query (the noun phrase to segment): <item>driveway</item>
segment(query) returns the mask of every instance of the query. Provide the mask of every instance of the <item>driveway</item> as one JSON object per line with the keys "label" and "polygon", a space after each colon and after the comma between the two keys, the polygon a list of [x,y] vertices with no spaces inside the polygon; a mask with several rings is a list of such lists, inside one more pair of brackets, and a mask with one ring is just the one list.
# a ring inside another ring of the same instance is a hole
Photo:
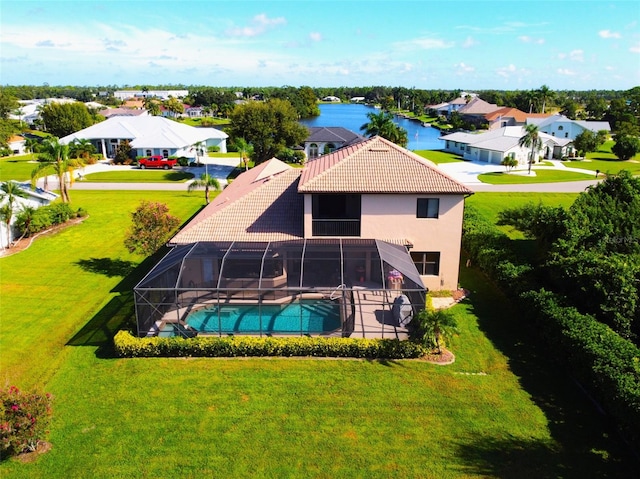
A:
{"label": "driveway", "polygon": [[[570,193],[582,192],[588,187],[597,184],[600,180],[596,180],[593,171],[576,168],[568,168],[560,161],[551,161],[552,166],[533,165],[532,174],[541,169],[559,169],[587,174],[594,175],[594,180],[542,183],[518,184],[506,184],[494,185],[482,182],[478,179],[478,175],[485,173],[506,171],[504,166],[470,161],[462,161],[464,162],[444,163],[438,165],[440,170],[464,184],[475,192],[524,192],[557,193],[565,192]],[[514,171],[514,174],[526,174],[526,169]]]}

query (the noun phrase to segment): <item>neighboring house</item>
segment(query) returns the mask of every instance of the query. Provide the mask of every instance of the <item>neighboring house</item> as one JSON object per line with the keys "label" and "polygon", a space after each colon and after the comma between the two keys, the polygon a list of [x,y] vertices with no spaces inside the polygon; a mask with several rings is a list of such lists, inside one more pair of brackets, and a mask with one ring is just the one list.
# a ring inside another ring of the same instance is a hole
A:
{"label": "neighboring house", "polygon": [[[467,160],[499,164],[507,157],[515,158],[520,166],[528,165],[531,147],[520,146],[520,139],[526,134],[523,126],[508,126],[486,132],[480,133],[472,133],[458,132],[441,137],[445,142],[445,151],[457,154]],[[546,158],[559,158],[569,155],[573,150],[571,140],[553,137],[544,133],[539,133],[543,146],[538,155]]]}
{"label": "neighboring house", "polygon": [[132,117],[115,116],[61,139],[61,143],[69,143],[75,139],[88,139],[105,158],[112,158],[115,154],[118,144],[128,140],[136,156],[143,156],[160,155],[166,158],[171,156],[195,158],[195,145],[201,142],[208,146],[216,146],[220,148],[219,152],[226,152],[226,140],[229,136],[220,130],[213,128],[197,128],[160,117],[143,115]]}
{"label": "neighboring house", "polygon": [[[170,245],[187,245],[199,242],[224,241],[242,242],[245,247],[252,242],[283,242],[307,239],[358,239],[383,242],[401,248],[408,264],[414,263],[423,286],[436,290],[452,290],[457,288],[464,200],[472,191],[440,171],[433,163],[379,136],[347,146],[308,162],[304,169],[295,169],[274,158],[240,175],[171,239]],[[360,274],[366,278],[372,273],[367,269]]]}
{"label": "neighboring house", "polygon": [[166,100],[171,97],[176,98],[183,98],[189,95],[188,90],[150,90],[146,91],[138,90],[120,90],[114,92],[113,96],[121,100],[125,100],[133,98],[137,98],[154,97]]}
{"label": "neighboring house", "polygon": [[307,158],[312,159],[324,154],[330,153],[338,149],[356,142],[362,141],[366,138],[343,127],[309,127],[310,135],[304,140],[304,151]]}
{"label": "neighboring house", "polygon": [[476,96],[463,106],[457,110],[463,119],[472,123],[479,124],[484,123],[486,115],[500,109],[497,105],[489,103]]}
{"label": "neighboring house", "polygon": [[[30,183],[22,183],[18,185],[28,196],[24,198],[16,196],[13,205],[13,216],[10,225],[10,241],[12,242],[17,239],[17,233],[14,228],[16,217],[22,210],[26,206],[30,206],[36,208],[47,205],[59,197],[57,194],[38,188],[32,189]],[[3,220],[0,224],[0,247],[7,248],[7,236],[6,225]],[[4,205],[8,199],[5,197],[0,198],[0,205]]]}
{"label": "neighboring house", "polygon": [[322,101],[329,102],[341,102],[340,98],[339,98],[335,96],[327,96],[323,98],[322,97]]}
{"label": "neighboring house", "polygon": [[453,111],[458,111],[463,108],[469,103],[477,97],[477,93],[472,93],[462,92],[459,97],[451,101],[437,104],[433,105],[429,105],[425,108],[437,112],[437,114],[446,116],[448,117]]}
{"label": "neighboring house", "polygon": [[126,100],[122,103],[121,108],[128,109],[136,110],[140,110],[144,109],[144,101],[140,99],[130,99]]}
{"label": "neighboring house", "polygon": [[8,147],[14,155],[20,155],[26,153],[25,146],[25,137],[18,135],[14,135],[8,139]]}
{"label": "neighboring house", "polygon": [[127,117],[136,116],[147,116],[149,111],[142,109],[120,108],[108,108],[100,111],[100,115],[101,115],[108,119],[115,116],[129,116]]}
{"label": "neighboring house", "polygon": [[497,129],[508,126],[521,126],[526,125],[528,118],[544,119],[552,115],[549,114],[535,113],[526,113],[516,108],[510,107],[503,107],[485,115],[485,119],[489,126],[489,130]]}
{"label": "neighboring house", "polygon": [[587,130],[591,131],[595,133],[602,130],[611,133],[611,128],[609,122],[599,121],[586,121],[572,120],[563,115],[557,114],[544,118],[527,118],[527,124],[536,124],[539,130],[554,137],[574,140],[578,135]]}
{"label": "neighboring house", "polygon": [[352,97],[350,100],[350,102],[355,103],[360,103],[365,101],[365,97],[363,96],[355,96],[357,97]]}

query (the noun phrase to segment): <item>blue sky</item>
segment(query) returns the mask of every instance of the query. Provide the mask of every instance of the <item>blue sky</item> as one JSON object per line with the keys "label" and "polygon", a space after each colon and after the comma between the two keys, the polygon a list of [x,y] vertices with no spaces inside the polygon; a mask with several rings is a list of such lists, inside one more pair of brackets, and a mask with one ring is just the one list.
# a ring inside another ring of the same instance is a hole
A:
{"label": "blue sky", "polygon": [[131,1],[109,0],[62,1],[0,1],[0,80],[1,84],[100,85],[173,84],[227,86],[401,86],[428,89],[533,89],[545,84],[552,89],[627,89],[640,84],[640,7],[637,0],[613,1],[577,0],[538,1],[518,0],[486,1],[316,1],[189,1],[177,0]]}

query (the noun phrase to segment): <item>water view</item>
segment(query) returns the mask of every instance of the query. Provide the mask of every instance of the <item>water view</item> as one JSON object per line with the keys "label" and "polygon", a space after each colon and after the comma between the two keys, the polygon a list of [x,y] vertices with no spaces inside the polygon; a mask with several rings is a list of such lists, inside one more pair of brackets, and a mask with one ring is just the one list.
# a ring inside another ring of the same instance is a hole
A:
{"label": "water view", "polygon": [[[373,112],[378,113],[381,111],[369,106],[358,104],[320,104],[319,107],[321,112],[320,116],[310,119],[301,120],[301,123],[309,127],[344,127],[356,133],[362,134],[360,128],[363,124],[368,123],[367,113]],[[444,142],[439,139],[441,133],[438,129],[430,127],[423,127],[420,122],[407,119],[395,116],[393,121],[408,132],[408,144],[407,148],[411,150],[435,150],[444,148]]]}

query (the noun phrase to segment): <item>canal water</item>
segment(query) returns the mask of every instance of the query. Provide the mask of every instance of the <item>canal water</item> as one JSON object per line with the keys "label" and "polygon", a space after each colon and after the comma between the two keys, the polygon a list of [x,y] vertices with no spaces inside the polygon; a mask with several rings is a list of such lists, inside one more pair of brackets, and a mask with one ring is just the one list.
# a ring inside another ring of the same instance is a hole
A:
{"label": "canal water", "polygon": [[[316,117],[299,121],[307,127],[343,127],[359,134],[363,133],[359,128],[368,122],[367,113],[377,113],[381,111],[372,107],[360,104],[323,103],[319,105],[321,115]],[[408,132],[408,150],[435,150],[444,148],[444,142],[439,139],[441,133],[437,128],[425,127],[417,121],[395,116],[393,121]]]}

